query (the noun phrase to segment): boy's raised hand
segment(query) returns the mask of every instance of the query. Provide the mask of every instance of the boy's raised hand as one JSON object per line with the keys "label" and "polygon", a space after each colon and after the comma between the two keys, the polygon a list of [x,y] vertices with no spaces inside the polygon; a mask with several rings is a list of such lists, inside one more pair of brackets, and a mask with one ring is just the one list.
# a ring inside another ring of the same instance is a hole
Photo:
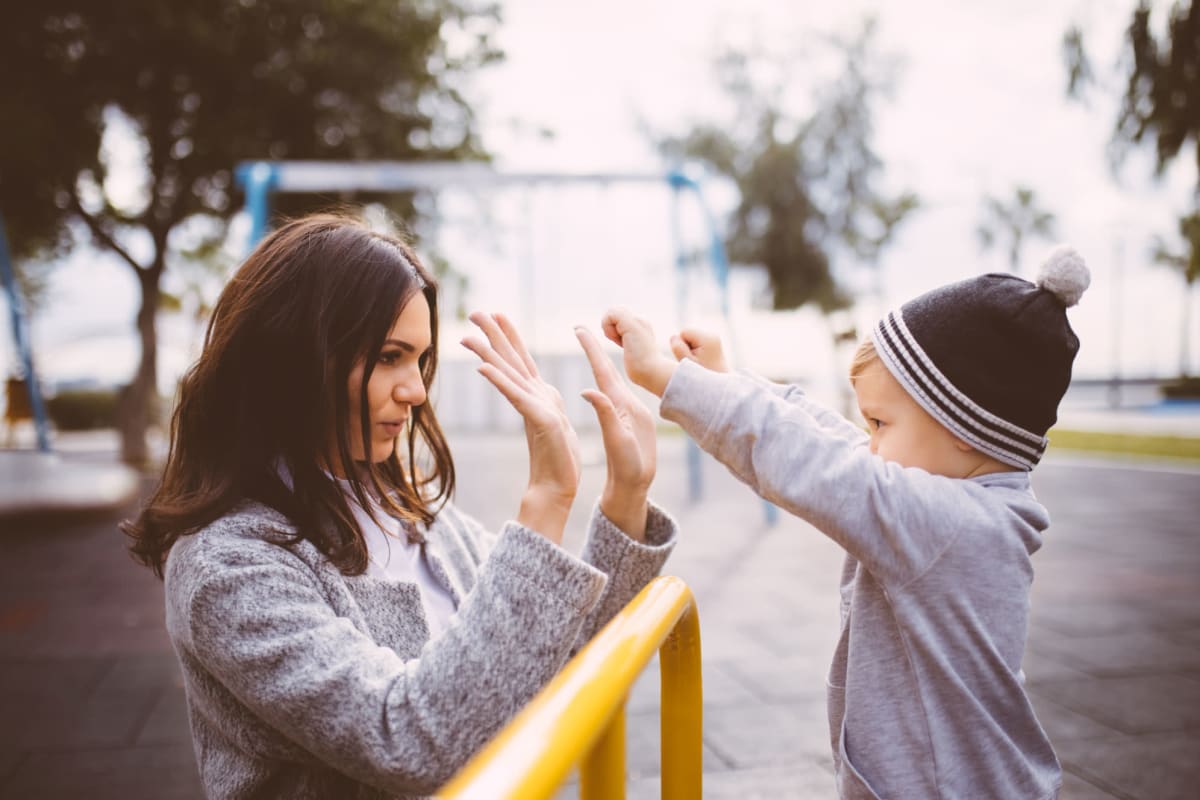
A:
{"label": "boy's raised hand", "polygon": [[661,397],[678,364],[660,351],[654,340],[653,330],[648,322],[622,306],[607,311],[602,318],[601,325],[604,335],[622,348],[625,370],[631,381],[656,395]]}
{"label": "boy's raised hand", "polygon": [[706,368],[718,372],[728,372],[728,366],[724,356],[720,337],[712,332],[694,328],[686,328],[671,336],[670,341],[671,350],[676,359],[681,361],[685,358],[690,358]]}

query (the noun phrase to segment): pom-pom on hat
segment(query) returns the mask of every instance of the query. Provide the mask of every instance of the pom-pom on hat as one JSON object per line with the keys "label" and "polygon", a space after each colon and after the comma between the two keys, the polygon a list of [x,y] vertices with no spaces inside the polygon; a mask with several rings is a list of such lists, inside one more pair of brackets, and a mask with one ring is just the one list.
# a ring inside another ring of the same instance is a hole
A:
{"label": "pom-pom on hat", "polygon": [[909,301],[880,321],[871,334],[882,362],[901,385],[934,418],[973,447],[1018,469],[1032,470],[1046,450],[1046,433],[1057,419],[1057,407],[1068,386],[1079,341],[1068,322],[1065,309],[1076,304],[1091,280],[1082,256],[1066,245],[1052,249],[1033,283],[1012,274],[990,273],[941,287]]}

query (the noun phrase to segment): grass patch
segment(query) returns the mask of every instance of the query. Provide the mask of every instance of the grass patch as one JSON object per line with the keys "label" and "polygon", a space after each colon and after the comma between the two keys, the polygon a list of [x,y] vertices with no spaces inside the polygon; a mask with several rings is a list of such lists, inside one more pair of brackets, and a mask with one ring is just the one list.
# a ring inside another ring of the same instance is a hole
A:
{"label": "grass patch", "polygon": [[1200,461],[1200,438],[1173,436],[1081,431],[1054,429],[1047,434],[1050,440],[1049,450],[1054,451],[1068,450],[1113,453],[1137,456],[1178,458]]}

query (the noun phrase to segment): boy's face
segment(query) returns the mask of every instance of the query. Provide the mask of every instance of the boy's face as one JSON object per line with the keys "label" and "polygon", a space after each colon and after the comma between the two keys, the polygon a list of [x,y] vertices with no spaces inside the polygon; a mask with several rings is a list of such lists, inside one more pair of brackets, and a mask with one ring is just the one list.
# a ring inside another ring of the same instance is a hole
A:
{"label": "boy's face", "polygon": [[932,417],[908,394],[879,360],[875,360],[854,379],[853,384],[861,414],[868,424],[871,452],[888,461],[907,467],[918,467],[932,474],[956,478],[968,477],[978,465],[980,455]]}

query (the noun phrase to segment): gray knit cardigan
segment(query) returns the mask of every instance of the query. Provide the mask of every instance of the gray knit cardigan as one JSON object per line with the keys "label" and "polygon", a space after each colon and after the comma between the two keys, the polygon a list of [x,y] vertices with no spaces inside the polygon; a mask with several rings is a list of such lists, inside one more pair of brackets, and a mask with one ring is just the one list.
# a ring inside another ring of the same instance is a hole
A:
{"label": "gray knit cardigan", "polygon": [[509,521],[497,536],[449,505],[424,532],[431,570],[452,594],[458,607],[444,634],[431,641],[417,585],[365,576],[345,577],[306,540],[286,548],[279,542],[295,529],[284,516],[260,504],[247,503],[172,547],[165,567],[166,625],[181,664],[196,755],[206,794],[212,798],[365,798],[425,796],[440,787],[550,679],[575,650],[658,573],[674,544],[677,526],[668,515],[651,505],[645,545],[632,541],[595,508],[581,559],[526,528]]}

